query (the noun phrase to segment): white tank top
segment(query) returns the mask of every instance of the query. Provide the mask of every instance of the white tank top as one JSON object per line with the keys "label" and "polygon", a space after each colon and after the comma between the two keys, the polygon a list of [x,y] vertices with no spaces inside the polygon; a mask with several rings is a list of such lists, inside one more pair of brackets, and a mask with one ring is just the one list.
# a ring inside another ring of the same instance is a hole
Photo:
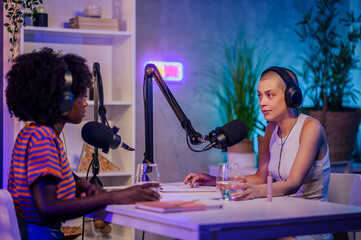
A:
{"label": "white tank top", "polygon": [[[268,170],[276,181],[286,180],[288,177],[299,149],[299,144],[301,132],[306,119],[310,116],[300,114],[294,126],[288,136],[281,139],[278,136],[278,124],[274,130],[271,138],[269,147],[270,151],[270,160]],[[328,201],[328,188],[330,176],[330,169],[329,150],[327,145],[327,152],[322,160],[314,160],[311,168],[298,191],[290,196],[312,199],[318,199],[324,201]],[[282,143],[283,140],[283,148],[280,162],[280,154]]]}

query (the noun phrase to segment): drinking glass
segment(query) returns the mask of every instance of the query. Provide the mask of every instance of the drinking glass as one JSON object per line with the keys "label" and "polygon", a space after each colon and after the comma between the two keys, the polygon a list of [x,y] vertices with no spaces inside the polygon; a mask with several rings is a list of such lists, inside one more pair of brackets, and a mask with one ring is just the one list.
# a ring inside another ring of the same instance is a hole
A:
{"label": "drinking glass", "polygon": [[101,18],[102,7],[100,6],[94,5],[91,5],[87,6],[84,10],[84,16],[87,17],[97,18]]}
{"label": "drinking glass", "polygon": [[238,164],[236,163],[221,163],[220,165],[219,163],[218,171],[216,179],[216,185],[217,191],[222,199],[229,200],[231,199],[231,195],[232,193],[241,191],[240,185],[241,183],[240,179],[236,177],[241,175],[240,174],[240,169]]}
{"label": "drinking glass", "polygon": [[[159,176],[158,165],[155,163],[141,163],[137,165],[135,180],[135,184],[140,184],[152,182],[150,183],[159,183]],[[159,192],[159,189],[154,189],[154,190]]]}

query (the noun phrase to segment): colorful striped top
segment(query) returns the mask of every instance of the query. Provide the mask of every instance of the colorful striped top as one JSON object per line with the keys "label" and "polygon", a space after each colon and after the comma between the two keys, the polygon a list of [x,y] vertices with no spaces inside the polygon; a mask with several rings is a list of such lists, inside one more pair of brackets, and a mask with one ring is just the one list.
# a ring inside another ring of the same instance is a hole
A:
{"label": "colorful striped top", "polygon": [[57,199],[71,199],[75,197],[76,188],[73,174],[64,149],[63,143],[55,133],[53,129],[47,126],[33,125],[26,126],[19,132],[15,142],[12,154],[11,164],[8,185],[8,190],[13,197],[16,213],[28,222],[35,223],[41,223],[41,219],[38,213],[34,199],[31,193],[30,187],[39,177],[48,176],[52,176],[59,180],[56,187]]}

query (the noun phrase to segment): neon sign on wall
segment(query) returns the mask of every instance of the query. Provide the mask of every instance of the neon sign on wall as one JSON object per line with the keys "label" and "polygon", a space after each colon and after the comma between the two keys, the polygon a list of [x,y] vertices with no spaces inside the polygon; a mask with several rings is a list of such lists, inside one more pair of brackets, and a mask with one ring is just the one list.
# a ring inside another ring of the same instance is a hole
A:
{"label": "neon sign on wall", "polygon": [[172,62],[154,61],[150,61],[146,64],[151,63],[152,63],[156,65],[162,77],[165,81],[181,81],[183,78],[183,64],[179,62]]}

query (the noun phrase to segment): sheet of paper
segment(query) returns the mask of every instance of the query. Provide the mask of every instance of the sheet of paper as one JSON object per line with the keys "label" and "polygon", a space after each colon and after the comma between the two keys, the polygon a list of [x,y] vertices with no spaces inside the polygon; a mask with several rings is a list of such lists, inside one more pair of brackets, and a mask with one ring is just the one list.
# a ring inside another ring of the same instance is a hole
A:
{"label": "sheet of paper", "polygon": [[192,188],[188,185],[182,184],[183,183],[178,183],[176,184],[166,184],[162,185],[161,190],[161,192],[216,192],[216,188],[212,186],[196,186]]}

